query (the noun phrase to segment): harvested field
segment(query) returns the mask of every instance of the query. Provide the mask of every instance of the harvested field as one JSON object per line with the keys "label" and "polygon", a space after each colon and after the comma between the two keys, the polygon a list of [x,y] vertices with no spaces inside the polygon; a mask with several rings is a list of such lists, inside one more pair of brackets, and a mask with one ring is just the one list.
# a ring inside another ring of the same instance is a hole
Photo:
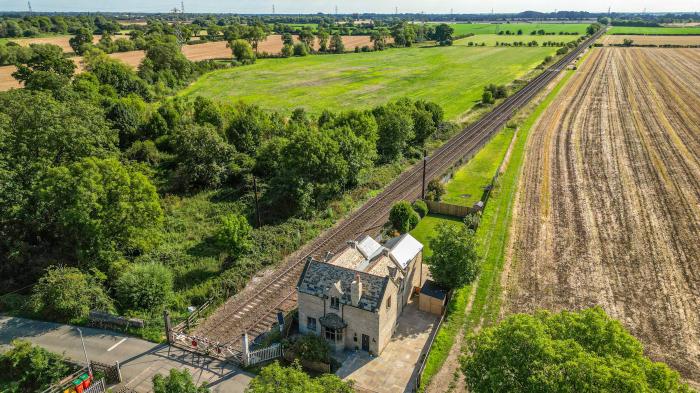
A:
{"label": "harvested field", "polygon": [[700,35],[670,35],[666,36],[660,35],[655,36],[653,35],[606,35],[600,39],[604,45],[622,45],[625,39],[629,39],[633,41],[633,45],[640,45],[644,46],[651,45],[655,45],[659,46],[664,45],[695,46],[700,45]]}
{"label": "harvested field", "polygon": [[571,309],[600,305],[644,343],[647,354],[656,360],[667,362],[697,387],[700,378],[700,198],[700,49],[603,48],[595,50],[532,129],[520,183],[512,231],[511,257],[505,270],[503,313],[526,312],[541,308],[554,310]]}
{"label": "harvested field", "polygon": [[[62,35],[58,36],[54,36],[35,38],[29,38],[9,39],[9,41],[13,41],[23,46],[28,46],[31,44],[51,44],[56,45],[62,48],[65,53],[73,53],[73,50],[69,43],[69,41],[72,36],[68,35]],[[101,39],[101,35],[93,35],[93,42],[96,43]],[[113,39],[120,38],[129,38],[129,36],[114,36]]]}

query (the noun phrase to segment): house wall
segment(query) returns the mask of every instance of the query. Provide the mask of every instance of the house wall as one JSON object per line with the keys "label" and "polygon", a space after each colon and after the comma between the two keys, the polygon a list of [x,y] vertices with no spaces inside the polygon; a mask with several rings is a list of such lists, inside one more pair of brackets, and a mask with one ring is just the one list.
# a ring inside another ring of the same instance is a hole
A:
{"label": "house wall", "polygon": [[[378,350],[375,354],[380,354],[389,342],[395,330],[398,317],[401,311],[399,304],[401,300],[399,296],[399,288],[390,280],[386,288],[385,293],[378,311],[379,317],[379,329]],[[387,303],[390,301],[391,306],[387,308]]]}

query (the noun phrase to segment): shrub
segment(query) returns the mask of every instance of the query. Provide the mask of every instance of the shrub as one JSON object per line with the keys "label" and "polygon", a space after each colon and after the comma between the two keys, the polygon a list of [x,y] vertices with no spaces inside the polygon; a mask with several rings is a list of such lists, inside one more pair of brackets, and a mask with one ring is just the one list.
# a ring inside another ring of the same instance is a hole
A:
{"label": "shrub", "polygon": [[434,201],[440,201],[446,192],[444,184],[437,179],[432,179],[428,184],[426,188],[426,199]]}
{"label": "shrub", "polygon": [[252,228],[245,217],[239,214],[234,214],[223,217],[221,225],[216,235],[216,241],[219,246],[227,251],[231,257],[236,259],[240,256],[250,251],[252,247],[251,235],[252,233]]}
{"label": "shrub", "polygon": [[309,335],[297,336],[286,342],[284,344],[285,349],[292,351],[299,359],[306,361],[330,363],[331,359],[331,348],[327,340],[314,334],[307,334]]}
{"label": "shrub", "polygon": [[458,288],[471,283],[479,273],[479,259],[476,249],[476,243],[473,229],[469,229],[464,225],[454,226],[441,224],[436,227],[436,235],[430,239],[430,246],[433,251],[432,255],[426,259],[431,274],[436,283],[447,288]]}
{"label": "shrub", "polygon": [[153,310],[164,305],[171,296],[173,291],[173,276],[170,270],[162,264],[154,263],[138,263],[129,266],[126,271],[119,276],[114,285],[115,296],[120,305],[126,309],[137,310]]}
{"label": "shrub", "polygon": [[485,90],[482,95],[482,103],[487,105],[495,103],[495,99],[492,92],[488,90]]}
{"label": "shrub", "polygon": [[390,212],[389,219],[395,229],[402,233],[406,233],[413,229],[417,225],[420,220],[420,216],[416,212],[408,201],[398,201],[392,208]]}
{"label": "shrub", "polygon": [[42,276],[34,287],[31,300],[34,311],[40,313],[47,318],[62,321],[86,317],[91,309],[99,309],[108,311],[113,309],[111,301],[104,291],[98,279],[73,267],[54,266],[48,268],[44,276]]}
{"label": "shrub", "polygon": [[330,393],[354,393],[352,381],[346,382],[342,380],[337,376],[332,374],[325,374],[317,378],[312,378],[302,370],[300,365],[297,361],[289,367],[284,367],[280,366],[279,362],[275,362],[263,368],[259,374],[251,380],[250,384],[245,393],[293,392]]}
{"label": "shrub", "polygon": [[198,387],[194,384],[192,377],[188,370],[185,369],[181,371],[177,369],[171,369],[168,375],[164,376],[159,374],[155,375],[152,379],[154,393],[207,393],[210,391],[206,386],[206,382]]}
{"label": "shrub", "polygon": [[42,391],[60,380],[74,370],[61,355],[54,354],[38,346],[33,346],[30,342],[22,340],[12,340],[12,347],[5,353],[0,355],[0,386],[3,392],[37,392]]}
{"label": "shrub", "polygon": [[416,213],[418,213],[421,218],[425,217],[428,214],[429,210],[427,205],[425,201],[421,200],[416,200],[413,205],[413,208]]}
{"label": "shrub", "polygon": [[651,392],[690,392],[689,387],[681,381],[679,374],[664,364],[651,361],[643,355],[643,347],[618,321],[611,319],[601,308],[597,307],[577,312],[564,311],[557,314],[541,311],[531,315],[520,314],[510,316],[495,326],[485,328],[468,341],[468,353],[462,360],[462,368],[465,375],[469,391],[477,393],[498,391],[509,392],[537,391],[542,392],[617,392],[628,391]]}
{"label": "shrub", "polygon": [[306,44],[299,42],[294,45],[294,55],[297,56],[307,56],[309,53],[309,49]]}
{"label": "shrub", "polygon": [[154,142],[150,140],[144,141],[136,141],[127,149],[125,153],[125,157],[131,160],[142,162],[150,164],[156,164],[161,160],[160,154]]}

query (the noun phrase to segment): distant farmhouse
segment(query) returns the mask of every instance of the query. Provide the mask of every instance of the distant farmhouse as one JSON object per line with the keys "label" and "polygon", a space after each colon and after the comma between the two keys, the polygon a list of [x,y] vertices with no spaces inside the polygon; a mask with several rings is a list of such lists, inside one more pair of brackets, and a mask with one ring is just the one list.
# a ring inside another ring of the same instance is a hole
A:
{"label": "distant farmhouse", "polygon": [[384,246],[368,236],[349,242],[346,248],[336,255],[329,255],[324,262],[309,258],[297,286],[300,333],[313,333],[325,337],[337,352],[346,349],[367,351],[376,355],[381,353],[390,340],[396,328],[397,320],[412,295],[421,285],[423,245],[409,234],[387,240]]}

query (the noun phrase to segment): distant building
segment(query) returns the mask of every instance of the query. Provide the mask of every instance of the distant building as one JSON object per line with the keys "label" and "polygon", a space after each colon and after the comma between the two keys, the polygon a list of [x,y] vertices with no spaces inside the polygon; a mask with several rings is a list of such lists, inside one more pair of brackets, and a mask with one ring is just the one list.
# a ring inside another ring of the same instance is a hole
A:
{"label": "distant building", "polygon": [[297,286],[298,296],[299,322],[301,333],[313,333],[325,337],[337,352],[345,348],[364,350],[376,355],[381,353],[395,331],[397,320],[414,291],[420,288],[423,245],[409,234],[388,240],[383,246],[369,236],[348,242],[348,246],[336,255],[329,255],[326,261],[319,261],[309,258]]}

